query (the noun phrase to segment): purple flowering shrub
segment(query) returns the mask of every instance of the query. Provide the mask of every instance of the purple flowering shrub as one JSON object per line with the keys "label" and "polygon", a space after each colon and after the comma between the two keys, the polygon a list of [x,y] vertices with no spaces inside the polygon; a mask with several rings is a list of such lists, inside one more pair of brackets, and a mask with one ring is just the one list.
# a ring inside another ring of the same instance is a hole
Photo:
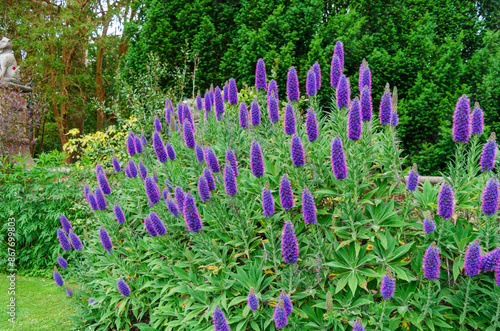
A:
{"label": "purple flowering shrub", "polygon": [[[212,88],[191,107],[167,100],[167,118],[153,113],[144,134],[152,143],[134,145],[141,132],[132,130],[123,137],[122,149],[128,153],[116,157],[123,171],[114,171],[111,164],[94,180],[83,183],[80,192],[92,222],[84,231],[65,217],[53,239],[61,244],[53,263],[61,267],[54,277],[57,285],[67,279],[80,285],[72,297],[81,308],[81,326],[95,325],[102,329],[129,326],[162,330],[248,330],[252,329],[343,330],[430,328],[467,326],[480,329],[500,325],[499,318],[491,322],[498,306],[498,239],[498,182],[495,178],[496,138],[486,141],[480,128],[470,137],[468,96],[461,96],[456,117],[457,152],[446,173],[434,186],[416,165],[410,167],[400,155],[397,120],[405,121],[404,113],[397,114],[397,89],[372,90],[371,79],[378,71],[364,60],[357,72],[348,72],[349,48],[337,42],[331,68],[324,68],[323,78],[331,81],[321,84],[321,69],[317,63],[311,68],[288,68],[286,81],[267,80],[265,61],[258,60],[254,87],[231,78],[228,85]],[[331,94],[331,103],[323,105],[315,94],[321,86]],[[485,121],[475,112],[476,127]],[[284,92],[279,100],[278,87]]]}

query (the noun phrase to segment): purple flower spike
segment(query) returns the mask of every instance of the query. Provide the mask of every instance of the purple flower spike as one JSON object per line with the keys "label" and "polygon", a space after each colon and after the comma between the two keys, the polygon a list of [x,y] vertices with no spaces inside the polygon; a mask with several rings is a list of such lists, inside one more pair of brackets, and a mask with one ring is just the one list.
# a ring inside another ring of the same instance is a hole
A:
{"label": "purple flower spike", "polygon": [[292,163],[297,168],[299,168],[305,164],[305,159],[304,150],[300,137],[296,134],[295,133],[292,137],[290,147]]}
{"label": "purple flower spike", "polygon": [[114,157],[113,156],[112,162],[115,172],[119,172],[121,171],[121,167],[119,161]]}
{"label": "purple flower spike", "polygon": [[286,210],[290,210],[294,205],[294,202],[293,193],[290,181],[288,179],[286,174],[281,177],[280,184],[279,192],[280,196],[280,201],[282,208]]}
{"label": "purple flower spike", "polygon": [[106,229],[101,225],[101,226],[99,229],[99,234],[101,243],[103,247],[107,252],[109,255],[113,250],[113,246],[108,233]]}
{"label": "purple flower spike", "polygon": [[290,264],[296,263],[298,259],[299,253],[299,249],[297,239],[295,234],[293,225],[290,221],[286,221],[284,225],[282,236],[282,256],[285,263]]}
{"label": "purple flower spike", "polygon": [[497,286],[500,286],[500,263],[497,263],[496,267],[495,268],[495,282]]}
{"label": "purple flower spike", "polygon": [[296,133],[296,123],[294,109],[292,105],[291,104],[287,104],[285,108],[284,119],[284,124],[285,134],[290,135],[291,135]]}
{"label": "purple flower spike", "polygon": [[131,177],[136,178],[138,174],[138,170],[136,165],[134,161],[131,158],[128,163],[128,169],[130,173]]}
{"label": "purple flower spike", "polygon": [[207,168],[205,166],[203,173],[204,176],[207,181],[207,183],[210,191],[211,190],[215,190],[215,183],[212,172]]}
{"label": "purple flower spike", "polygon": [[318,138],[318,125],[316,116],[315,112],[311,109],[308,109],[306,116],[306,132],[307,130],[308,141],[311,143],[317,140]]}
{"label": "purple flower spike", "polygon": [[147,177],[148,174],[147,169],[144,164],[143,165],[141,161],[139,163],[139,171],[140,175],[143,180]]}
{"label": "purple flower spike", "polygon": [[206,178],[202,175],[200,177],[199,175],[198,186],[198,192],[201,199],[204,202],[210,199],[210,192]]}
{"label": "purple flower spike", "polygon": [[197,110],[202,110],[203,107],[202,100],[200,93],[200,91],[198,91],[198,93],[196,97],[196,106]]}
{"label": "purple flower spike", "polygon": [[205,159],[206,161],[213,173],[219,173],[220,171],[220,166],[217,158],[214,152],[211,148],[207,146],[205,149]]}
{"label": "purple flower spike", "polygon": [[152,178],[148,177],[144,180],[144,185],[146,193],[150,206],[157,204],[160,200],[160,194],[159,189],[156,183]]}
{"label": "purple flower spike", "polygon": [[65,234],[63,230],[59,229],[57,229],[57,234],[58,240],[62,249],[65,251],[67,251],[71,250],[71,247],[68,239]]}
{"label": "purple flower spike", "polygon": [[372,117],[372,104],[371,91],[366,85],[362,90],[361,94],[361,98],[360,103],[362,118],[363,121],[371,121]]}
{"label": "purple flower spike", "polygon": [[359,317],[358,316],[353,326],[353,331],[366,331],[362,322],[361,318]]}
{"label": "purple flower spike", "polygon": [[426,217],[424,218],[423,223],[423,228],[426,234],[429,234],[435,230],[436,226],[434,219],[433,219],[430,211],[427,211]]}
{"label": "purple flower spike", "polygon": [[72,297],[73,293],[73,292],[68,286],[66,289],[66,294],[70,297]]}
{"label": "purple flower spike", "polygon": [[445,219],[449,219],[453,216],[454,212],[454,193],[452,188],[449,184],[445,182],[441,187],[438,198],[438,215]]}
{"label": "purple flower spike", "polygon": [[350,85],[349,80],[345,75],[341,75],[336,92],[336,94],[337,106],[339,110],[343,107],[349,107],[350,105]]}
{"label": "purple flower spike", "polygon": [[396,109],[393,109],[393,111],[391,115],[391,120],[390,125],[394,127],[396,127],[398,125],[399,121],[399,116]]}
{"label": "purple flower spike", "polygon": [[382,126],[384,126],[390,124],[392,113],[392,99],[389,84],[387,82],[384,93],[382,96],[380,106],[380,122]]}
{"label": "purple flower spike", "polygon": [[103,193],[101,189],[99,188],[97,188],[95,192],[95,197],[97,204],[98,209],[101,210],[105,210],[107,207],[106,201]]}
{"label": "purple flower spike", "polygon": [[287,319],[293,310],[293,305],[291,301],[290,296],[286,294],[285,290],[282,290],[282,291],[279,297],[279,300],[283,300],[283,307],[287,315]]}
{"label": "purple flower spike", "polygon": [[149,235],[153,237],[157,236],[157,234],[153,225],[152,224],[150,219],[148,215],[144,220],[144,224],[147,231]]}
{"label": "purple flower spike", "polygon": [[185,221],[190,232],[196,233],[202,230],[202,225],[200,217],[192,195],[188,193],[186,193],[184,204],[183,214],[184,214]]}
{"label": "purple flower spike", "polygon": [[481,206],[483,214],[488,215],[486,216],[491,216],[497,212],[499,207],[499,181],[494,177],[487,181],[487,183],[484,189],[482,199],[482,206]]}
{"label": "purple flower spike", "polygon": [[173,112],[173,107],[171,102],[168,98],[165,103],[165,119],[168,124],[170,124],[170,113]]}
{"label": "purple flower spike", "polygon": [[136,136],[135,137],[135,142],[136,152],[138,153],[142,153],[143,151],[143,145],[140,137]]}
{"label": "purple flower spike", "polygon": [[472,114],[471,124],[472,128],[472,134],[482,135],[484,128],[484,116],[483,111],[480,107],[478,102],[476,102],[473,109]]}
{"label": "purple flower spike", "polygon": [[495,133],[492,133],[489,139],[484,146],[482,150],[480,161],[481,170],[482,172],[486,171],[490,171],[494,168],[496,155],[497,144],[495,140]]}
{"label": "purple flower spike", "polygon": [[72,230],[70,230],[69,235],[71,243],[71,244],[75,250],[82,250],[83,247],[82,246],[81,240],[79,238]]}
{"label": "purple flower spike", "polygon": [[264,174],[264,166],[263,157],[260,145],[257,141],[253,140],[251,145],[250,154],[250,162],[251,170],[254,176],[258,178],[262,177]]}
{"label": "purple flower spike", "polygon": [[360,63],[359,76],[358,81],[358,85],[360,92],[361,92],[364,86],[363,83],[363,73],[365,69],[365,60],[364,58],[361,64]]}
{"label": "purple flower spike", "polygon": [[217,118],[219,121],[221,117],[225,110],[224,107],[224,103],[223,98],[221,94],[221,91],[219,87],[216,87],[214,91],[214,92],[215,112],[217,116]]}
{"label": "purple flower spike", "polygon": [[500,256],[500,247],[498,247],[490,252],[481,256],[481,271],[484,272],[495,271],[495,267],[498,263]]}
{"label": "purple flower spike", "polygon": [[279,300],[278,304],[276,305],[274,310],[273,317],[275,324],[276,329],[281,329],[287,326],[288,322],[288,318],[286,312],[284,308],[284,304],[283,300]]}
{"label": "purple flower spike", "polygon": [[228,86],[227,84],[223,86],[223,98],[224,102],[229,101],[229,91]]}
{"label": "purple flower spike", "polygon": [[160,121],[157,116],[156,118],[155,116],[154,122],[154,126],[156,131],[158,132],[162,131],[162,126]]}
{"label": "purple flower spike", "polygon": [[415,191],[417,189],[419,177],[418,171],[416,163],[414,163],[411,170],[410,171],[408,177],[406,188],[411,193]]}
{"label": "purple flower spike", "polygon": [[256,67],[255,82],[255,84],[257,91],[262,90],[266,91],[267,87],[267,80],[265,64],[263,60],[264,59],[258,59]]}
{"label": "purple flower spike", "polygon": [[172,145],[168,143],[166,145],[166,150],[168,157],[170,160],[174,160],[176,158],[176,154],[174,149]]}
{"label": "purple flower spike", "polygon": [[182,213],[184,208],[185,194],[181,187],[177,186],[174,191],[177,208],[178,208]]}
{"label": "purple flower spike", "polygon": [[228,148],[226,151],[226,156],[225,161],[230,163],[232,168],[234,172],[234,176],[237,177],[239,176],[238,166],[235,154],[233,150],[228,147]]}
{"label": "purple flower spike", "polygon": [[207,92],[204,97],[204,103],[205,107],[204,107],[206,115],[206,117],[208,120],[208,116],[211,111],[212,106],[210,96],[211,95]]}
{"label": "purple flower spike", "polygon": [[229,81],[229,104],[234,105],[238,104],[238,91],[236,82],[234,78],[231,78]]}
{"label": "purple flower spike", "polygon": [[462,142],[467,143],[469,140],[471,132],[470,113],[470,101],[466,95],[462,95],[457,102],[454,114],[453,121],[453,140],[456,142]]}
{"label": "purple flower spike", "polygon": [[305,224],[306,223],[312,224],[316,224],[317,220],[316,209],[314,199],[312,195],[307,188],[304,188],[303,192],[302,193],[302,211]]}
{"label": "purple flower spike", "polygon": [[274,96],[270,96],[268,99],[268,111],[270,120],[273,124],[278,122],[280,117],[279,116],[279,108],[278,101]]}
{"label": "purple flower spike", "polygon": [[62,268],[67,269],[68,265],[68,262],[64,258],[59,255],[57,258],[58,263]]}
{"label": "purple flower spike", "polygon": [[339,41],[337,41],[335,45],[334,52],[339,58],[342,68],[344,67],[344,52],[343,43]]}
{"label": "purple flower spike", "polygon": [[464,268],[466,275],[472,278],[478,274],[479,274],[481,265],[481,247],[479,243],[479,239],[474,240],[467,248],[464,259]]}
{"label": "purple flower spike", "polygon": [[360,104],[357,96],[352,102],[349,110],[348,117],[348,132],[347,137],[351,140],[356,141],[360,139],[362,131],[362,122]]}
{"label": "purple flower spike", "polygon": [[307,95],[312,96],[316,95],[317,90],[316,85],[316,79],[314,71],[312,70],[313,69],[309,70],[307,74],[306,85],[306,91]]}
{"label": "purple flower spike", "polygon": [[201,146],[197,145],[195,147],[195,152],[197,160],[200,165],[204,162],[204,157],[203,148]]}
{"label": "purple flower spike", "polygon": [[225,191],[228,196],[232,196],[237,194],[237,187],[236,178],[234,172],[230,164],[231,163],[227,163],[224,170],[224,179]]}
{"label": "purple flower spike", "polygon": [[184,111],[183,104],[179,103],[178,105],[177,103],[177,114],[178,120],[180,124],[183,124],[184,117],[183,114]]}
{"label": "purple flower spike", "polygon": [[165,189],[163,191],[163,197],[166,204],[168,208],[172,215],[176,218],[178,218],[179,214],[179,211],[176,204],[175,203],[172,199],[169,192]]}
{"label": "purple flower spike", "polygon": [[331,151],[331,160],[332,168],[334,175],[337,180],[342,180],[346,178],[348,174],[348,171],[346,163],[345,155],[342,144],[342,141],[340,137],[335,137],[332,142]]}
{"label": "purple flower spike", "polygon": [[260,107],[257,101],[255,100],[254,100],[251,105],[251,112],[250,110],[251,116],[251,120],[252,126],[255,126],[260,125],[261,121]]}
{"label": "purple flower spike", "polygon": [[321,71],[320,66],[318,62],[315,62],[312,68],[313,69],[316,81],[316,90],[320,90],[321,86]]}
{"label": "purple flower spike", "polygon": [[158,236],[161,236],[165,234],[166,233],[166,229],[163,223],[159,217],[155,212],[151,212],[149,215],[149,217],[151,224],[154,228],[155,231]]}
{"label": "purple flower spike", "polygon": [[359,87],[361,92],[363,90],[366,85],[370,91],[371,89],[371,70],[366,60],[364,58],[362,64],[363,70],[362,75],[360,72],[360,82]]}
{"label": "purple flower spike", "polygon": [[93,211],[98,210],[97,202],[95,198],[95,197],[92,192],[90,192],[87,197],[87,200]]}
{"label": "purple flower spike", "polygon": [[269,217],[273,216],[275,211],[273,195],[269,189],[269,182],[266,182],[266,184],[262,191],[262,204],[264,217]]}
{"label": "purple flower spike", "polygon": [[188,105],[186,104],[187,105],[183,105],[183,110],[184,122],[189,121],[190,124],[193,131],[193,133],[195,129],[194,124],[194,123],[191,112]]}
{"label": "purple flower spike", "polygon": [[130,293],[131,292],[129,287],[124,280],[120,279],[117,279],[117,287],[121,295],[122,295],[125,297],[129,297]]}
{"label": "purple flower spike", "polygon": [[61,214],[60,217],[60,221],[63,229],[66,234],[68,234],[71,229],[73,229],[71,224],[65,215]]}
{"label": "purple flower spike", "polygon": [[62,277],[59,272],[58,272],[56,267],[54,267],[53,275],[56,285],[60,287],[61,286],[64,284]]}
{"label": "purple flower spike", "polygon": [[434,241],[427,249],[425,255],[424,253],[423,261],[424,277],[428,279],[438,279],[440,272],[440,264],[439,249]]}
{"label": "purple flower spike", "polygon": [[386,273],[383,277],[381,284],[380,292],[384,300],[386,300],[393,297],[395,292],[396,279],[395,278],[392,273],[390,268],[388,266],[386,269]]}
{"label": "purple flower spike", "polygon": [[247,106],[245,102],[243,102],[245,101],[241,102],[239,109],[239,123],[241,128],[245,128],[248,127],[248,119],[249,115]]}
{"label": "purple flower spike", "polygon": [[153,134],[152,138],[153,142],[153,147],[156,155],[159,161],[162,163],[167,162],[168,158],[163,142],[159,134],[155,131]]}
{"label": "purple flower spike", "polygon": [[130,157],[136,154],[135,139],[134,133],[130,132],[127,138],[127,151]]}
{"label": "purple flower spike", "polygon": [[252,311],[256,311],[258,308],[259,303],[258,299],[256,295],[253,287],[250,287],[249,296],[248,294],[247,301],[248,305]]}
{"label": "purple flower spike", "polygon": [[342,74],[343,68],[340,62],[339,58],[335,53],[332,58],[330,74],[330,81],[332,88],[338,89],[337,88],[339,83],[340,77]]}
{"label": "purple flower spike", "polygon": [[195,139],[193,129],[190,122],[186,120],[184,123],[184,128],[183,126],[184,132],[184,136],[187,148],[194,149],[195,145]]}
{"label": "purple flower spike", "polygon": [[292,102],[298,102],[300,97],[299,84],[296,70],[293,66],[289,68],[287,76],[287,96],[289,101]]}
{"label": "purple flower spike", "polygon": [[224,314],[221,309],[217,305],[213,313],[213,322],[215,331],[230,331],[230,329],[227,322]]}
{"label": "purple flower spike", "polygon": [[119,224],[122,224],[126,221],[124,213],[120,206],[117,204],[115,204],[114,209],[114,214]]}
{"label": "purple flower spike", "polygon": [[271,96],[274,96],[278,101],[279,99],[278,90],[276,81],[274,79],[269,82],[267,94],[267,99],[269,100]]}
{"label": "purple flower spike", "polygon": [[127,178],[132,178],[132,177],[129,170],[127,166],[124,168],[125,175],[126,173]]}

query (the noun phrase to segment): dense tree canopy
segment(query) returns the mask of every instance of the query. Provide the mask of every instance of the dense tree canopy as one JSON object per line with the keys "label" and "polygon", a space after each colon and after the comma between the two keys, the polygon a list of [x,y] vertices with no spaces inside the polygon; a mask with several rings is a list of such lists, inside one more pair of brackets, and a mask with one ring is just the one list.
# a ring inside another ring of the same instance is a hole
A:
{"label": "dense tree canopy", "polygon": [[[148,0],[142,8],[140,19],[129,26],[131,41],[124,72],[132,80],[135,73],[144,70],[148,52],[156,52],[161,60],[173,66],[183,67],[186,55],[186,46],[200,58],[196,84],[203,91],[211,84],[222,85],[228,77],[235,77],[239,84],[253,84],[256,60],[262,56],[269,70],[274,68],[280,91],[283,91],[287,68],[292,65],[297,67],[303,89],[308,68],[317,60],[322,66],[323,86],[328,86],[330,61],[335,41],[339,40],[344,43],[346,55],[345,71],[351,79],[353,95],[357,95],[357,73],[362,59],[366,58],[372,70],[374,104],[377,109],[386,82],[398,87],[400,103],[399,107],[403,145],[412,162],[417,162],[425,173],[436,172],[441,168],[451,149],[451,133],[449,129],[455,103],[460,95],[468,94],[473,102],[478,101],[486,114],[486,122],[492,132],[500,129],[500,79],[497,74],[500,70],[500,34],[497,20],[500,10],[492,1],[427,0],[397,1],[326,1],[322,0],[290,1],[285,0],[217,2],[203,0],[189,1]],[[166,88],[174,81],[164,81]]]}

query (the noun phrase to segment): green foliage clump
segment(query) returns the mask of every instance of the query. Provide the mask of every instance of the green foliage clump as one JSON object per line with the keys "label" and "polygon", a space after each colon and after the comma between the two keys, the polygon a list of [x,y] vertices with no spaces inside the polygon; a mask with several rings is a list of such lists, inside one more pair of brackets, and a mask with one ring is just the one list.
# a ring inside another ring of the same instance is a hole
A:
{"label": "green foliage clump", "polygon": [[[88,170],[80,170],[73,168],[63,168],[66,155],[60,152],[54,151],[47,154],[41,154],[40,158],[36,159],[37,165],[25,170],[23,162],[15,165],[2,160],[0,175],[0,192],[2,199],[0,206],[0,232],[1,238],[0,247],[0,270],[12,269],[8,264],[7,254],[8,240],[8,220],[15,220],[15,245],[16,268],[23,273],[50,275],[47,267],[52,266],[52,262],[57,257],[59,245],[57,241],[56,231],[61,225],[59,218],[61,214],[65,214],[81,227],[87,222],[89,211],[84,203],[84,198],[81,183],[90,175]],[[71,258],[77,255],[70,254]]]}

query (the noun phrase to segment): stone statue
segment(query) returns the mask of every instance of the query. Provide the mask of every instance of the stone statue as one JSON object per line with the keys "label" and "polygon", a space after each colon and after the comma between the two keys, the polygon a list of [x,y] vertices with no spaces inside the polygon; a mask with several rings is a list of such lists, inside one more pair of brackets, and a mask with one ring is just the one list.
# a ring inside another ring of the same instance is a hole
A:
{"label": "stone statue", "polygon": [[18,67],[14,54],[12,50],[12,44],[10,39],[3,37],[0,41],[0,82],[22,90],[24,92],[32,92],[32,87],[22,85],[20,78]]}

